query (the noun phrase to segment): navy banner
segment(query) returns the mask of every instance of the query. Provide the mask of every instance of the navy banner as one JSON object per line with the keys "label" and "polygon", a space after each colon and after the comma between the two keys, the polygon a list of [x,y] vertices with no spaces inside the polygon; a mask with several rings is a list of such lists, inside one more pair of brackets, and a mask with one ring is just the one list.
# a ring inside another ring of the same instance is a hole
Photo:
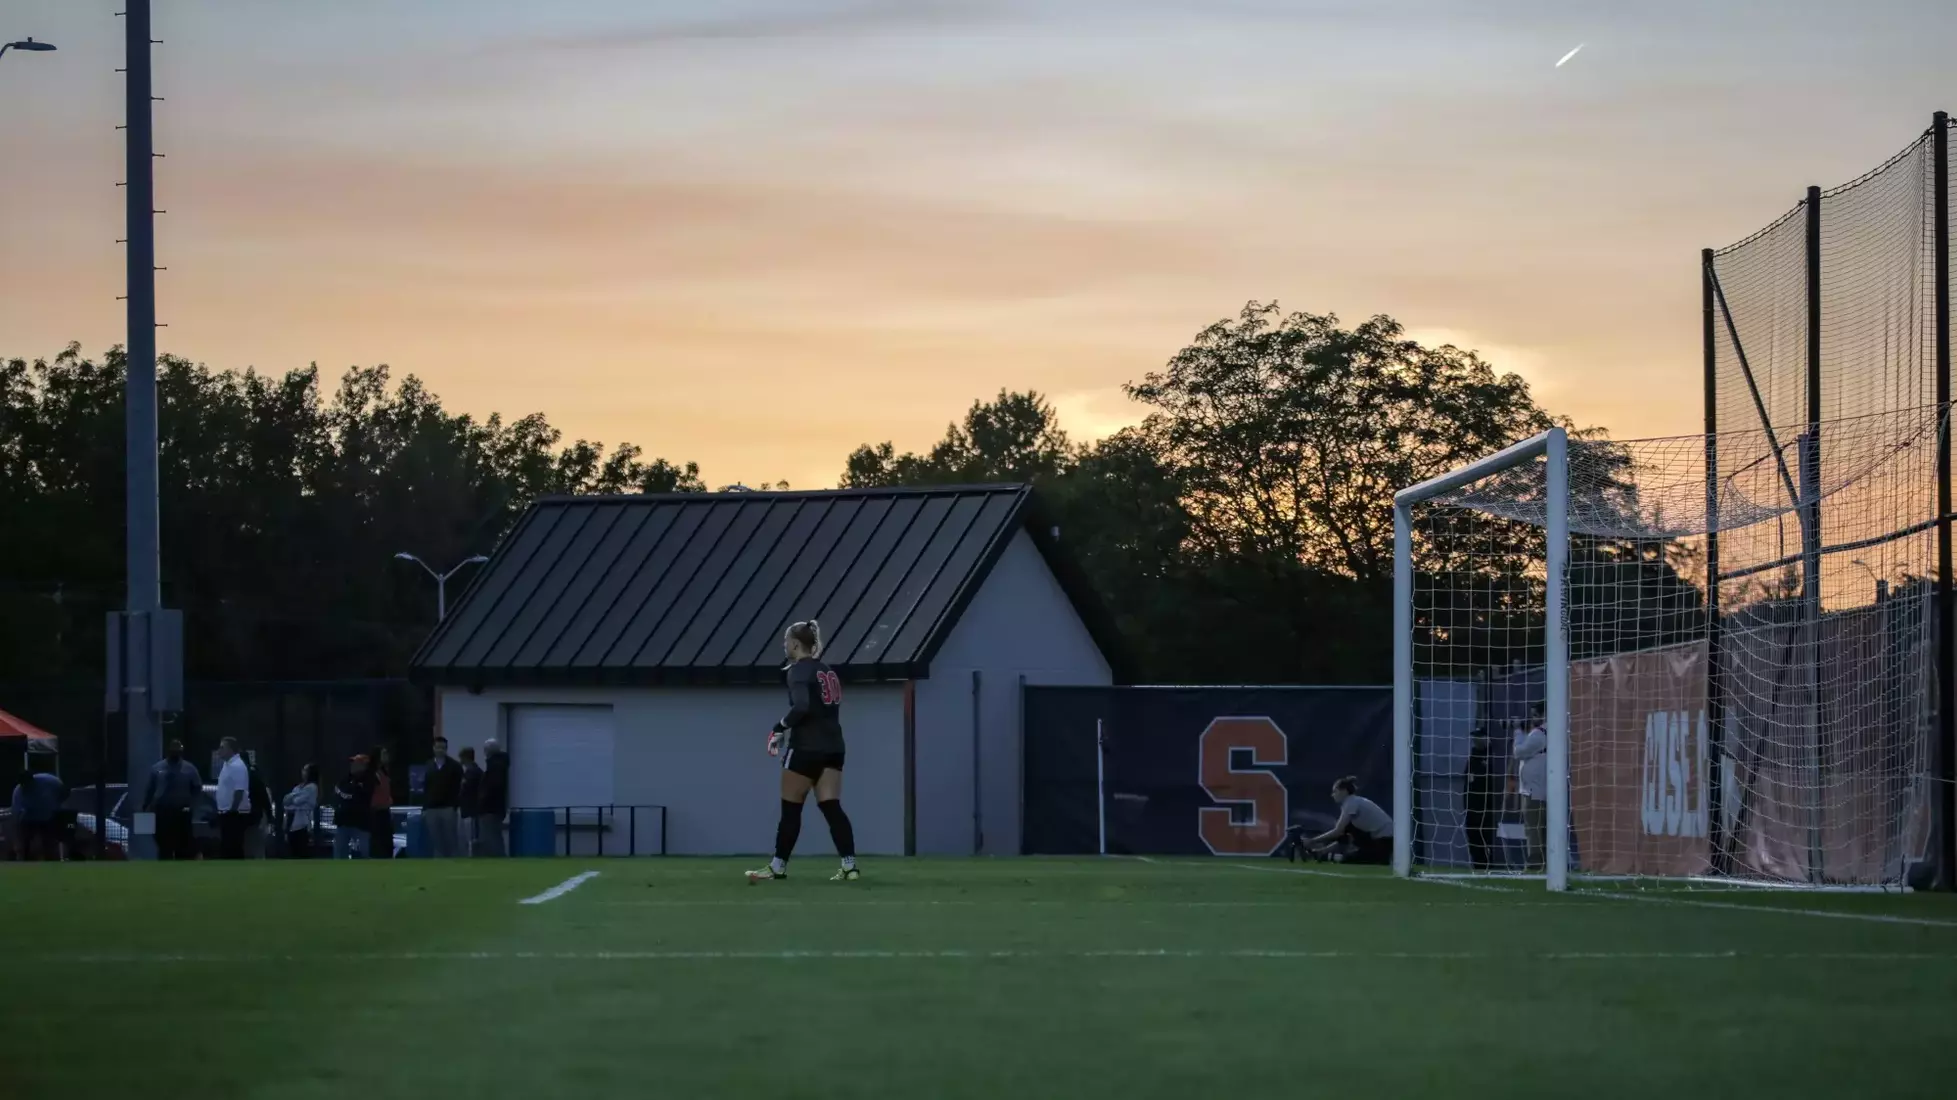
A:
{"label": "navy banner", "polygon": [[1278,849],[1290,824],[1323,831],[1337,818],[1329,793],[1335,779],[1354,774],[1362,792],[1391,812],[1391,689],[1382,687],[1118,688],[1120,687],[1025,687],[1022,851],[1026,854],[1268,855]]}

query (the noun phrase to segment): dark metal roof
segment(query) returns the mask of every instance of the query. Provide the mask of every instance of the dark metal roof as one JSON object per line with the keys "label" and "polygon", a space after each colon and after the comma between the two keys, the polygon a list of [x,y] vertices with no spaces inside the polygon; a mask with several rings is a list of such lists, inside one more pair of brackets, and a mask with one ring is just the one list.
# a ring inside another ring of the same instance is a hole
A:
{"label": "dark metal roof", "polygon": [[847,680],[918,679],[1017,530],[1028,530],[1112,666],[1119,662],[1113,630],[1076,567],[1062,553],[1024,484],[920,488],[545,498],[532,505],[411,662],[415,680],[442,684],[779,682],[782,634],[790,622],[814,617],[824,626],[824,658]]}

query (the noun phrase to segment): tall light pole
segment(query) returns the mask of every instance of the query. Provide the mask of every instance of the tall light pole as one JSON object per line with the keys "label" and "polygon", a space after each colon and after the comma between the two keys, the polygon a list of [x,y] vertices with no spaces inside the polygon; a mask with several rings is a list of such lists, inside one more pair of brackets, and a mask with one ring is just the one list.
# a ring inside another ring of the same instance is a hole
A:
{"label": "tall light pole", "polygon": [[123,677],[128,779],[133,792],[147,777],[149,766],[161,756],[161,715],[182,705],[174,697],[180,672],[158,667],[171,664],[175,645],[157,631],[163,620],[160,584],[158,417],[156,398],[156,322],[151,48],[153,44],[150,0],[125,0],[125,175],[126,271],[125,474],[125,614],[120,627],[126,634],[120,666]]}
{"label": "tall light pole", "polygon": [[438,622],[445,620],[446,610],[445,586],[448,580],[467,566],[488,562],[488,557],[479,555],[468,557],[446,572],[439,572],[415,555],[405,552],[395,554],[396,559],[412,562],[419,566],[436,581],[438,594]]}
{"label": "tall light pole", "polygon": [[3,57],[7,50],[12,49],[30,52],[51,52],[57,48],[50,43],[36,41],[32,36],[19,41],[0,43],[0,57]]}

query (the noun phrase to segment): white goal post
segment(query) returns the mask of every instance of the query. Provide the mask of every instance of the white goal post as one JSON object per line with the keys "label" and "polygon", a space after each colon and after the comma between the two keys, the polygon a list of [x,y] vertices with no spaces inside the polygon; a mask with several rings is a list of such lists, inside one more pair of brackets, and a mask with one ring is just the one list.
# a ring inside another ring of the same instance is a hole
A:
{"label": "white goal post", "polygon": [[1621,882],[1845,890],[1903,888],[1927,853],[1935,791],[1935,579],[1922,566],[1934,558],[1934,445],[1943,423],[1933,408],[1796,427],[1629,441],[1574,436],[1558,427],[1394,494],[1394,873],[1408,875],[1500,875],[1542,879],[1549,890]]}
{"label": "white goal post", "polygon": [[[1414,809],[1414,573],[1412,511],[1415,506],[1514,467],[1541,459],[1545,475],[1545,574],[1552,579],[1566,576],[1569,535],[1567,432],[1554,428],[1472,464],[1398,492],[1394,500],[1395,573],[1394,578],[1394,874],[1405,877],[1413,873]],[[1546,804],[1546,877],[1548,890],[1567,890],[1568,782],[1568,657],[1564,583],[1546,585],[1545,628],[1545,709],[1549,795]]]}

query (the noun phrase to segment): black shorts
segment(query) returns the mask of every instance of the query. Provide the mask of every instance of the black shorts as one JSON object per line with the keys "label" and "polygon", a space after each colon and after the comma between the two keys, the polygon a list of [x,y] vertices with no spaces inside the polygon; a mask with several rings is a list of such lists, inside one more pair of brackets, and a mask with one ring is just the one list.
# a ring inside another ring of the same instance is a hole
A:
{"label": "black shorts", "polygon": [[783,765],[784,770],[803,776],[813,781],[818,779],[824,770],[843,771],[845,752],[824,752],[795,749],[791,748],[784,756]]}
{"label": "black shorts", "polygon": [[1391,837],[1376,838],[1362,833],[1355,833],[1352,852],[1346,856],[1344,862],[1357,865],[1388,865],[1392,862],[1393,842]]}

